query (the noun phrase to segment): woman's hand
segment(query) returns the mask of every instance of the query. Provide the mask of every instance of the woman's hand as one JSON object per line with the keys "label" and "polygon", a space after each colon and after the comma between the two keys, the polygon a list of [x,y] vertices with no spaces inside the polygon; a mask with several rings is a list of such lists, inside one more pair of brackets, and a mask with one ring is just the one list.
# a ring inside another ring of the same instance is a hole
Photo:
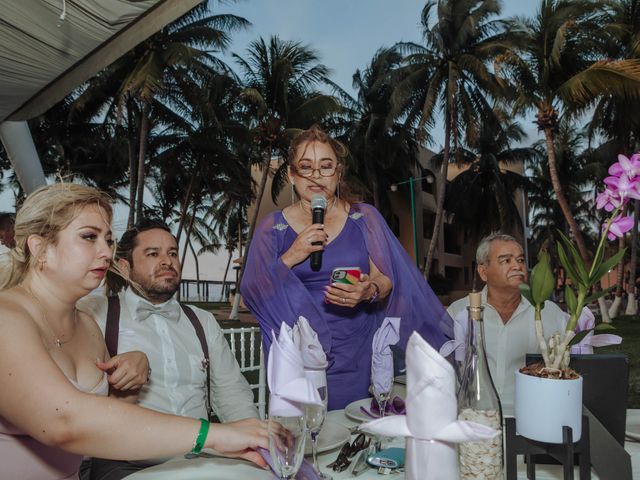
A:
{"label": "woman's hand", "polygon": [[260,448],[269,449],[267,423],[257,419],[247,419],[234,422],[219,424],[211,424],[210,431],[205,445],[226,456],[243,458],[252,462],[266,469],[267,464],[260,454],[255,449]]}
{"label": "woman's hand", "polygon": [[140,389],[147,381],[149,373],[149,365],[147,356],[143,352],[137,351],[133,351],[120,354],[115,356],[105,362],[96,362],[98,368],[108,373],[108,382],[114,389],[123,391]]}
{"label": "woman's hand", "polygon": [[[312,224],[300,232],[290,247],[281,257],[283,263],[290,268],[304,261],[313,252],[323,250],[325,245],[328,241],[328,237],[324,230],[324,225],[320,224]],[[313,245],[314,242],[322,242],[318,245]]]}
{"label": "woman's hand", "polygon": [[325,288],[325,302],[345,307],[352,308],[364,300],[370,299],[373,295],[375,291],[375,287],[366,273],[360,276],[359,282],[354,285],[345,283],[339,283],[335,282]]}

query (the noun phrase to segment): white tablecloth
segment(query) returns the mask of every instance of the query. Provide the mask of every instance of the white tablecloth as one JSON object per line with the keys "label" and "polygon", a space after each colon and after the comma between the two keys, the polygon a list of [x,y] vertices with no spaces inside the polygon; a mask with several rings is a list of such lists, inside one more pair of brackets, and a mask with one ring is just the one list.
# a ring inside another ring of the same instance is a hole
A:
{"label": "white tablecloth", "polygon": [[[145,469],[126,478],[133,480],[226,480],[234,479],[243,480],[273,480],[274,476],[270,472],[262,470],[258,467],[245,461],[220,457],[212,458],[200,458],[188,460],[183,457],[177,457],[165,463]],[[634,479],[640,479],[640,443],[627,441],[624,447],[631,456]],[[545,465],[536,465],[536,478],[540,480],[558,479],[562,478],[561,466]],[[627,410],[627,430],[640,435],[640,410]],[[403,473],[395,473],[382,477],[378,475],[376,470],[370,469],[355,478],[362,480],[367,480],[384,478],[395,479],[403,479]],[[327,420],[341,423],[349,427],[357,424],[345,416],[343,410],[329,412]],[[337,456],[339,448],[320,454],[318,459],[321,469],[326,469],[326,465],[335,460]],[[334,480],[353,478],[346,472],[338,473],[329,471]],[[522,457],[519,457],[519,479],[526,479],[525,468]],[[579,473],[576,469],[574,478],[579,478]],[[592,479],[598,479],[594,472]]]}

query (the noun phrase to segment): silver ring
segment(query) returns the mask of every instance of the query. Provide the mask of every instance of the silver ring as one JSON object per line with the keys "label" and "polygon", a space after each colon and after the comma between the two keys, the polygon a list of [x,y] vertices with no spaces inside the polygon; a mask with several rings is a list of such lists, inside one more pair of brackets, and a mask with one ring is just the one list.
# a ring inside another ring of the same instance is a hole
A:
{"label": "silver ring", "polygon": [[344,305],[346,302],[346,301],[345,297],[342,297],[341,300]]}
{"label": "silver ring", "polygon": [[307,240],[309,244],[312,244],[313,243],[310,237],[308,237]]}

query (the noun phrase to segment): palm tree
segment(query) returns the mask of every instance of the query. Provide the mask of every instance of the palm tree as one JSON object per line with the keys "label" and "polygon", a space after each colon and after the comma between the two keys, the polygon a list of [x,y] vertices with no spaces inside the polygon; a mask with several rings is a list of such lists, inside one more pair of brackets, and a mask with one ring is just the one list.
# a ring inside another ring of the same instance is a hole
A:
{"label": "palm tree", "polygon": [[[303,129],[320,122],[339,109],[339,105],[333,97],[319,93],[317,89],[320,85],[329,83],[327,67],[319,63],[318,54],[307,46],[297,42],[280,40],[277,36],[272,36],[268,43],[261,37],[250,44],[244,58],[234,54],[235,59],[239,66],[245,87],[240,97],[246,106],[248,119],[257,151],[253,161],[262,168],[262,175],[255,198],[253,217],[250,221],[246,248],[249,248],[256,224],[258,212],[271,166],[272,159],[278,156],[285,156],[291,135],[297,129]],[[282,186],[286,168],[282,167],[273,179],[274,184]],[[244,263],[240,271],[240,280],[244,271]],[[232,316],[237,316],[237,308],[233,309]]]}
{"label": "palm tree", "polygon": [[[243,191],[247,188],[241,188],[236,191],[229,189],[219,192],[212,202],[214,206],[208,213],[204,220],[215,226],[216,237],[221,239],[228,254],[228,258],[225,270],[221,292],[221,302],[223,298],[228,271],[232,260],[233,252],[237,249],[239,257],[242,257],[242,249],[247,233],[246,222],[247,210],[252,199],[252,195],[246,195]],[[251,192],[251,178],[248,171],[243,180],[249,180],[248,190]],[[207,245],[206,250],[211,250]],[[238,285],[236,285],[236,291],[238,291]]]}
{"label": "palm tree", "polygon": [[[618,153],[629,153],[638,151],[640,136],[640,121],[637,117],[636,113],[640,107],[640,101],[627,99],[623,101],[614,97],[606,97],[601,98],[594,109],[593,117],[589,125],[589,131],[591,136],[599,135],[608,140],[607,144],[612,144],[616,147],[607,159],[608,165],[614,161]],[[608,56],[619,59],[640,58],[640,0],[619,0],[610,4],[608,11],[609,16],[602,36]],[[638,216],[640,209],[640,202],[633,200],[634,226],[631,232],[630,278],[627,287],[628,300],[625,314],[632,315],[637,314],[637,305],[635,293],[635,273],[637,264]],[[616,298],[620,299],[621,291],[616,291]]]}
{"label": "palm tree", "polygon": [[[76,110],[86,118],[94,118],[101,114],[115,123],[128,127],[131,189],[129,203],[138,218],[142,214],[148,144],[153,128],[162,129],[162,125],[154,121],[159,109],[177,100],[179,95],[186,95],[210,75],[229,69],[211,53],[225,50],[230,44],[229,33],[247,26],[248,22],[243,18],[232,15],[209,15],[207,2],[199,5],[137,46],[95,77],[83,87],[76,99]],[[134,219],[133,210],[130,215],[130,224]]]}
{"label": "palm tree", "polygon": [[[599,160],[599,149],[585,148],[587,136],[568,121],[563,121],[558,126],[558,131],[554,137],[554,154],[557,163],[559,176],[564,188],[564,192],[571,207],[571,212],[582,232],[586,234],[587,248],[595,247],[595,231],[593,227],[597,222],[593,206],[594,195],[593,191],[594,183],[602,176],[603,166]],[[531,186],[528,197],[533,237],[532,242],[533,247],[540,247],[546,241],[554,245],[559,238],[558,231],[567,234],[571,231],[566,218],[559,208],[550,176],[548,165],[549,157],[546,153],[546,141],[542,140],[533,146],[540,153],[527,161],[526,167],[530,174],[529,178]],[[558,265],[554,250],[550,250],[553,265]]]}
{"label": "palm tree", "polygon": [[560,112],[568,115],[580,113],[603,94],[623,99],[636,98],[640,92],[640,62],[636,60],[606,60],[601,38],[594,34],[603,23],[603,3],[586,0],[542,0],[537,14],[533,19],[515,18],[508,21],[507,38],[517,48],[511,49],[499,57],[496,68],[513,79],[518,86],[518,97],[515,104],[515,112],[531,110],[536,111],[536,122],[540,131],[544,133],[547,150],[549,174],[557,200],[583,259],[588,260],[589,254],[579,227],[573,216],[560,179],[554,145]]}
{"label": "palm tree", "polygon": [[417,160],[418,152],[415,130],[412,126],[400,123],[403,112],[393,104],[392,99],[394,91],[400,80],[402,56],[396,48],[382,48],[376,52],[369,65],[363,70],[357,70],[353,76],[353,87],[356,92],[356,99],[335,85],[334,92],[345,106],[345,111],[341,116],[331,122],[331,128],[348,147],[350,156],[348,160],[350,167],[348,172],[350,185],[354,185],[356,189],[367,192],[375,207],[387,217],[391,210],[387,193],[391,185],[407,178]]}
{"label": "palm tree", "polygon": [[[518,173],[505,169],[511,165],[523,165],[538,156],[538,150],[529,147],[511,148],[511,143],[521,141],[525,135],[519,124],[511,121],[504,112],[496,111],[496,116],[501,122],[483,121],[479,128],[479,135],[468,148],[454,153],[468,168],[455,177],[448,186],[446,211],[453,215],[454,222],[461,227],[472,238],[478,239],[494,231],[513,232],[521,230],[523,224],[515,200],[518,191],[526,191],[528,187],[528,180]],[[433,162],[443,162],[443,154],[433,156]]]}
{"label": "palm tree", "polygon": [[[441,227],[444,211],[445,187],[451,150],[457,151],[463,135],[469,140],[477,137],[477,123],[472,120],[490,115],[492,108],[492,100],[505,94],[505,84],[497,79],[488,64],[501,49],[500,24],[491,18],[500,13],[500,2],[496,0],[433,0],[426,3],[421,16],[424,44],[406,43],[398,44],[398,48],[407,53],[405,72],[406,77],[400,84],[395,95],[395,105],[409,105],[406,112],[408,125],[417,124],[420,129],[434,126],[438,114],[444,119],[445,138],[442,167],[440,173],[441,184],[437,193],[437,207],[434,228],[427,255],[425,274],[428,278]],[[436,23],[431,22],[432,10],[437,6]]]}

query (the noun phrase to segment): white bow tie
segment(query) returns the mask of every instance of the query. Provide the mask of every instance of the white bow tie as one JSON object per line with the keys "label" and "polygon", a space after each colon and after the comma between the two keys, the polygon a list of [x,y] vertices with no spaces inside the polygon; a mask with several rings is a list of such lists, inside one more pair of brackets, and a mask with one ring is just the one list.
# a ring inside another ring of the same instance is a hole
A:
{"label": "white bow tie", "polygon": [[136,317],[139,321],[143,321],[151,315],[158,315],[170,320],[176,321],[180,318],[181,310],[177,301],[170,301],[162,305],[158,306],[145,302],[139,302],[136,311]]}

